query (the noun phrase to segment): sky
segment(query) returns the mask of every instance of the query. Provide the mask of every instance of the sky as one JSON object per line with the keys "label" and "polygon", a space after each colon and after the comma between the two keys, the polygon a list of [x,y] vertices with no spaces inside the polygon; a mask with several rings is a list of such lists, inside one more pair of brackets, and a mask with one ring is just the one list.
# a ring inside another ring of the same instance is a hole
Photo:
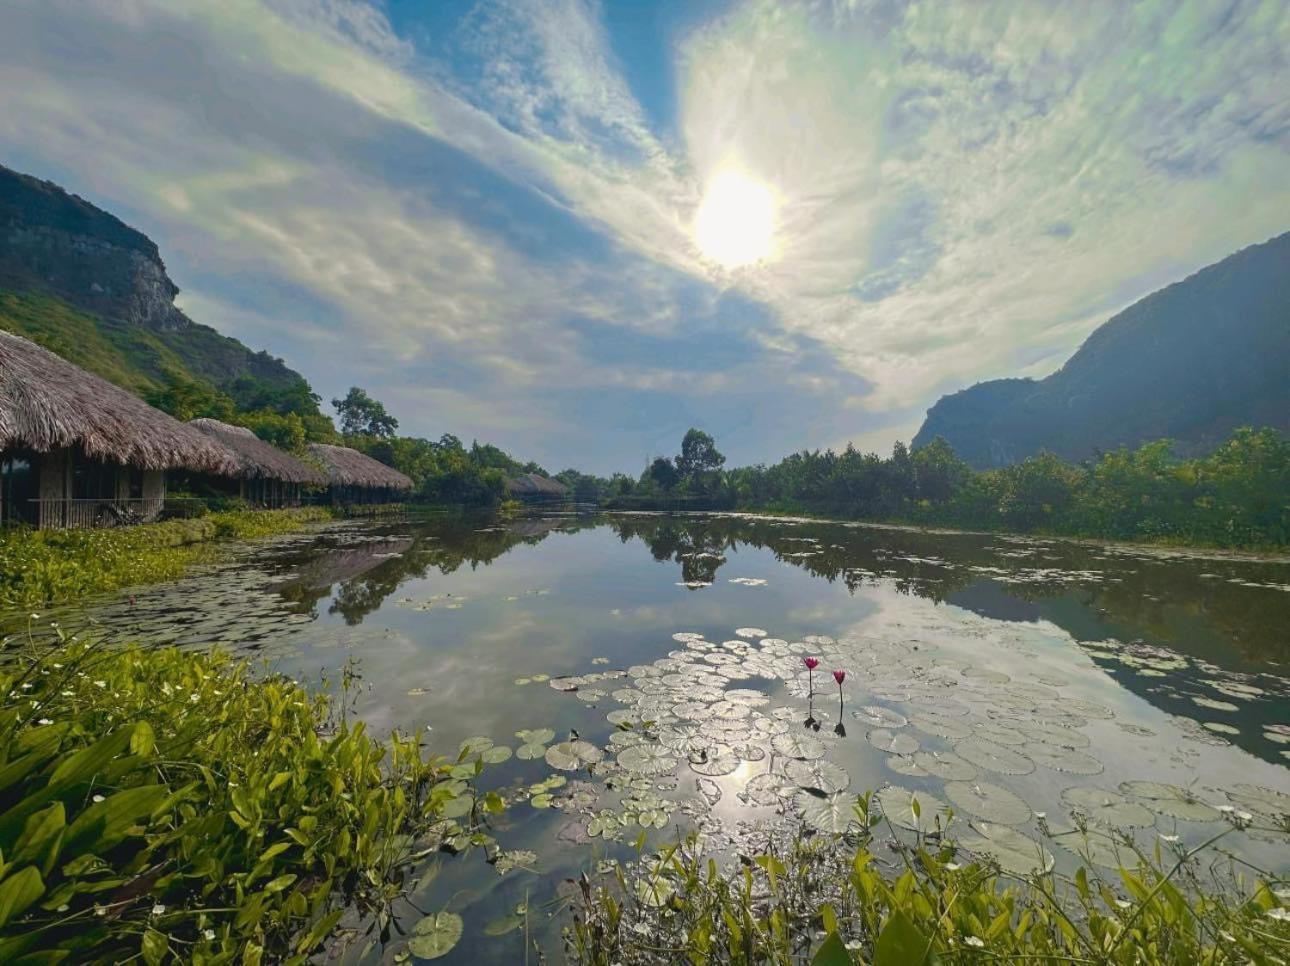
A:
{"label": "sky", "polygon": [[712,433],[731,464],[770,462],[801,448],[856,446],[882,452],[914,434],[935,399],[986,378],[1049,374],[1105,319],[1147,293],[1290,227],[1290,3],[1167,0],[961,3],[583,0],[0,0],[0,163],[63,184],[154,238],[191,317],[283,358],[329,400],[358,384],[386,403],[406,434],[478,438],[555,469],[640,472],[649,456],[675,452],[690,425]]}

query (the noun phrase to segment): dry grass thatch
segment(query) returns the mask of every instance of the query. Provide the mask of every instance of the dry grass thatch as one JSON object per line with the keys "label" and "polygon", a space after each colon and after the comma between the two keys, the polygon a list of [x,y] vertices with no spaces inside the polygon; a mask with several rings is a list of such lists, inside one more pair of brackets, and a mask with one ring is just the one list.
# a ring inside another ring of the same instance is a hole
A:
{"label": "dry grass thatch", "polygon": [[250,479],[259,478],[301,484],[324,485],[328,482],[327,476],[320,470],[290,455],[258,437],[248,428],[231,425],[212,418],[193,419],[190,424],[220,442],[236,456],[240,463],[239,477]]}
{"label": "dry grass thatch", "polygon": [[217,474],[236,472],[237,464],[234,455],[214,439],[152,407],[130,393],[86,371],[26,339],[7,332],[0,332],[0,449],[20,446],[43,453],[77,444],[88,457],[156,470],[180,467]]}
{"label": "dry grass thatch", "polygon": [[506,480],[506,490],[509,495],[521,497],[530,496],[563,496],[567,494],[568,488],[560,482],[536,473],[529,473]]}
{"label": "dry grass thatch", "polygon": [[322,463],[331,484],[343,486],[356,486],[408,491],[412,489],[413,484],[410,478],[394,469],[353,449],[325,444],[313,443],[308,446],[310,454]]}

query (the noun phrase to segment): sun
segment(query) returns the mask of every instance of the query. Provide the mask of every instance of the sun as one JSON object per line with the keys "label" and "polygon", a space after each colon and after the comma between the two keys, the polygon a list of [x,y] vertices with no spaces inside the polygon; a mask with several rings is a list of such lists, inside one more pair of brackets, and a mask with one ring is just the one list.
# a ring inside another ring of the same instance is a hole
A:
{"label": "sun", "polygon": [[694,221],[694,238],[703,255],[724,268],[735,268],[762,261],[772,254],[775,216],[775,198],[768,186],[737,171],[728,170],[719,173],[710,181]]}

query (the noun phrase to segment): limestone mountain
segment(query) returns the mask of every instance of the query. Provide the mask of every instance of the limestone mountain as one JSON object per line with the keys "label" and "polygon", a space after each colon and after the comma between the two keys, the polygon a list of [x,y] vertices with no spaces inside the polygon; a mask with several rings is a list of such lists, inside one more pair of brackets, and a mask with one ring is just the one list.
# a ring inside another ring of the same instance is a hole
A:
{"label": "limestone mountain", "polygon": [[1046,450],[1069,460],[1083,460],[1105,450],[1167,437],[1176,441],[1179,454],[1195,455],[1214,447],[1239,425],[1268,426],[1290,431],[1290,232],[1238,252],[1134,303],[1095,330],[1064,366],[1044,379],[1003,379],[984,382],[940,399],[930,410],[912,445],[918,447],[941,435],[965,461],[977,468],[998,467]]}
{"label": "limestone mountain", "polygon": [[317,404],[305,379],[280,360],[192,320],[173,303],[179,289],[168,276],[158,248],[152,240],[113,215],[51,183],[0,166],[0,328],[23,335],[79,365],[143,396],[180,383],[214,389],[230,397],[239,408],[317,412]]}

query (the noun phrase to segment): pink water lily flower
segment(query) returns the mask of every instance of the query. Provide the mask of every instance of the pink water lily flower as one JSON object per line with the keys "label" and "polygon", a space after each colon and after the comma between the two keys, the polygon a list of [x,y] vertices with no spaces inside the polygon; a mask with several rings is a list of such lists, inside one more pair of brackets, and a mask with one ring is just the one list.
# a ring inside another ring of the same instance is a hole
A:
{"label": "pink water lily flower", "polygon": [[840,685],[842,684],[846,676],[847,671],[840,669],[833,670],[833,676],[836,682]]}
{"label": "pink water lily flower", "polygon": [[803,657],[803,662],[808,669],[808,675],[809,689],[808,698],[813,695],[813,670],[821,663],[817,657]]}

